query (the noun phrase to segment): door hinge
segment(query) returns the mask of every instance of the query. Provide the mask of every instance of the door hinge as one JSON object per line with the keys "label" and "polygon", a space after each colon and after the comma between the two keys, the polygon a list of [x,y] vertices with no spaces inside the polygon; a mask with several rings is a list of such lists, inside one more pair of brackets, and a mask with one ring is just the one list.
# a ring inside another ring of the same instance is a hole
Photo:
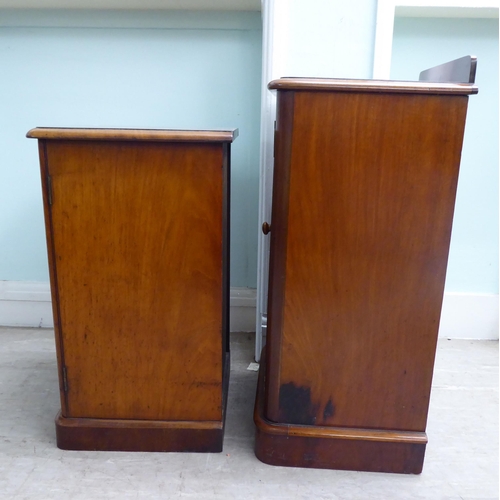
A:
{"label": "door hinge", "polygon": [[276,145],[277,127],[277,123],[275,119],[274,123],[274,127],[273,142],[273,158],[275,158],[276,154]]}
{"label": "door hinge", "polygon": [[66,394],[68,391],[68,385],[67,370],[65,366],[63,366],[62,369],[63,388],[63,389]]}
{"label": "door hinge", "polygon": [[47,175],[47,187],[48,201],[49,205],[52,205],[53,200],[52,191],[52,180],[50,175]]}

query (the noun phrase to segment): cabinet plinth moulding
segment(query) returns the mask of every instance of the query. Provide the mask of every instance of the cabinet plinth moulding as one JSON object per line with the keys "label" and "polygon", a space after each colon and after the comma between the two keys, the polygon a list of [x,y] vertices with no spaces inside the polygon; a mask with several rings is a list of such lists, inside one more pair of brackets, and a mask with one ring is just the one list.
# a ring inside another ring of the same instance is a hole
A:
{"label": "cabinet plinth moulding", "polygon": [[229,375],[229,219],[230,145],[238,131],[205,131],[37,128],[28,132],[28,137],[38,138],[61,399],[61,410],[56,419],[57,444],[60,448],[76,450],[175,451],[214,452],[222,451],[222,445]]}

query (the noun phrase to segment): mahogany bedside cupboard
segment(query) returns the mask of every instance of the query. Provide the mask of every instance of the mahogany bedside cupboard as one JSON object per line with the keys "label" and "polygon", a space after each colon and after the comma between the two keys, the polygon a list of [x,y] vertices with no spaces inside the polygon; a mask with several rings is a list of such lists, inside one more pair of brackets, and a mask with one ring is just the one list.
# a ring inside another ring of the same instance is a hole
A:
{"label": "mahogany bedside cupboard", "polygon": [[406,473],[421,473],[427,439],[425,432],[467,105],[468,95],[478,92],[473,84],[286,78],[271,82],[268,88],[278,90],[271,236],[267,347],[261,370],[254,417],[256,424],[256,456],[264,462],[275,465]]}
{"label": "mahogany bedside cupboard", "polygon": [[170,451],[219,452],[222,447],[229,374],[229,280],[229,201],[230,145],[238,131],[203,131],[35,128],[26,135],[38,139],[59,376],[61,410],[56,419],[57,446],[64,449],[85,450]]}

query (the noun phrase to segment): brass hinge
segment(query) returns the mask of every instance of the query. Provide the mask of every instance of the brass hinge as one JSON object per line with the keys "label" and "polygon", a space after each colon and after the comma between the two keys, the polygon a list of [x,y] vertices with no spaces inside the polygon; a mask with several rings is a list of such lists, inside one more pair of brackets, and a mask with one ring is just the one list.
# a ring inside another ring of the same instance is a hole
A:
{"label": "brass hinge", "polygon": [[274,123],[274,127],[273,144],[273,158],[275,158],[276,146],[277,127],[277,123],[275,119]]}
{"label": "brass hinge", "polygon": [[63,366],[62,369],[63,387],[64,392],[67,393],[68,391],[68,385],[67,370],[65,366]]}
{"label": "brass hinge", "polygon": [[52,205],[53,200],[52,193],[52,180],[50,175],[47,175],[47,187],[48,201],[49,205]]}

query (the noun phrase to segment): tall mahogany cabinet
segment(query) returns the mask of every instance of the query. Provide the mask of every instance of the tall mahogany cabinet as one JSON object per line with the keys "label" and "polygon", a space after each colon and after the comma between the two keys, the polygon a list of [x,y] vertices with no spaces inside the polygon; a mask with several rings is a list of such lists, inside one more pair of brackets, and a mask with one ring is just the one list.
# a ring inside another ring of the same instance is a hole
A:
{"label": "tall mahogany cabinet", "polygon": [[229,373],[228,313],[230,145],[238,131],[199,131],[36,128],[27,135],[39,139],[39,148],[62,409],[56,419],[57,444],[60,448],[82,450],[179,451],[221,452]]}
{"label": "tall mahogany cabinet", "polygon": [[269,88],[277,90],[277,109],[272,220],[269,228],[271,241],[267,347],[260,376],[255,415],[257,428],[256,455],[261,461],[276,465],[415,473],[421,472],[427,439],[425,431],[453,215],[468,97],[478,91],[472,84],[286,78],[271,82]]}

